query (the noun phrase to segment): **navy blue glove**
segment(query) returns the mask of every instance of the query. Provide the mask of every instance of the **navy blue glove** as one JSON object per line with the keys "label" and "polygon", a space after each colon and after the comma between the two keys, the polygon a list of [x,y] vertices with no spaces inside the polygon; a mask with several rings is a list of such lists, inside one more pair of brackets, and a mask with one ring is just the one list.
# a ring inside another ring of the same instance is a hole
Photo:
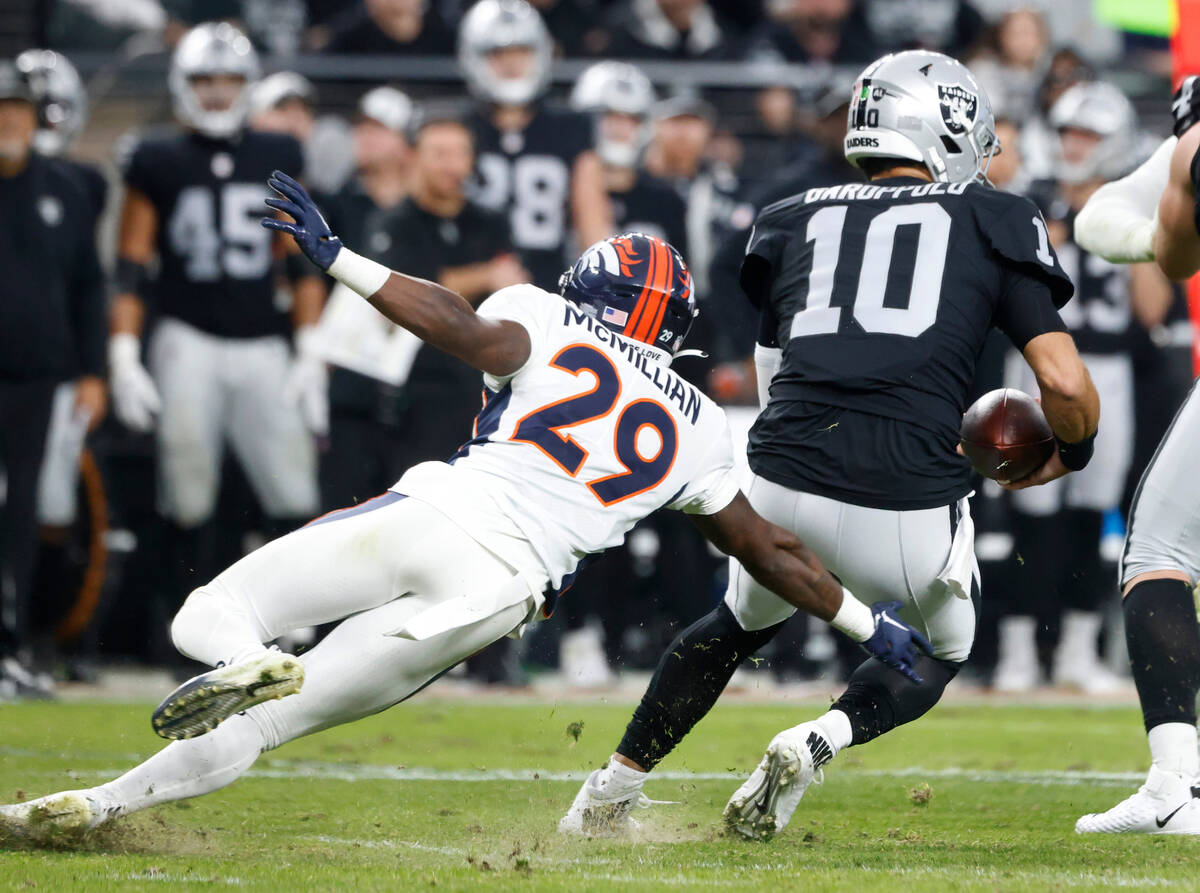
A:
{"label": "navy blue glove", "polygon": [[864,649],[887,666],[901,673],[915,683],[920,684],[923,680],[912,667],[918,656],[918,649],[928,655],[932,655],[932,645],[922,634],[899,618],[898,612],[902,606],[901,601],[876,602],[870,606],[875,625],[874,631],[868,639],[861,643]]}
{"label": "navy blue glove", "polygon": [[316,205],[301,184],[283,172],[276,170],[268,180],[268,186],[283,198],[267,198],[264,204],[291,216],[296,222],[289,222],[273,217],[263,218],[261,222],[264,227],[291,234],[304,254],[322,270],[327,270],[343,246],[341,241],[333,234]]}

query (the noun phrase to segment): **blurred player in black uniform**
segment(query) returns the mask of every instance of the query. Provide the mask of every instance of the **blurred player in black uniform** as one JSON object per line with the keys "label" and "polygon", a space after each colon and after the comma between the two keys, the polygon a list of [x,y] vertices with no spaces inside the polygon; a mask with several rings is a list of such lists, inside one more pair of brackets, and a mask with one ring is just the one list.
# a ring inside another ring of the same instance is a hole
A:
{"label": "blurred player in black uniform", "polygon": [[[1138,123],[1133,106],[1117,88],[1102,82],[1084,82],[1068,89],[1052,107],[1049,118],[1059,137],[1053,181],[1035,184],[1034,197],[1045,211],[1050,239],[1076,289],[1076,298],[1061,314],[1099,391],[1104,395],[1104,426],[1096,441],[1095,458],[1086,470],[1059,483],[1013,494],[1015,553],[1021,557],[1009,595],[1009,614],[999,624],[999,658],[993,682],[1000,691],[1023,691],[1037,686],[1040,673],[1035,640],[1037,620],[1062,615],[1051,671],[1051,682],[1097,693],[1113,691],[1121,682],[1098,657],[1098,639],[1104,606],[1117,596],[1111,573],[1100,553],[1104,513],[1120,509],[1131,465],[1135,424],[1133,351],[1136,337],[1163,320],[1174,295],[1168,282],[1152,264],[1119,266],[1081,249],[1072,237],[1076,215],[1100,185],[1126,172],[1136,154]],[[1010,363],[1006,383],[1030,392],[1033,379],[1021,363]]]}
{"label": "blurred player in black uniform", "polygon": [[79,416],[83,429],[97,425],[106,410],[106,395],[103,378],[104,283],[95,248],[95,199],[78,170],[32,150],[38,122],[34,94],[24,74],[8,59],[0,63],[0,208],[0,261],[6,271],[6,286],[0,294],[0,460],[7,482],[0,522],[0,700],[15,696],[48,694],[47,686],[30,674],[27,662],[31,578],[37,537],[37,486],[55,392],[60,381],[74,380],[75,392],[70,410]]}
{"label": "blurred player in black uniform", "polygon": [[[291,317],[277,299],[278,261],[284,257],[284,244],[258,226],[258,209],[267,194],[263,180],[275,168],[299,174],[302,164],[300,146],[292,136],[252,132],[245,127],[247,89],[258,76],[258,61],[248,39],[230,24],[200,24],[185,35],[175,50],[168,79],[182,131],[144,137],[131,152],[124,170],[126,189],[121,218],[109,354],[115,415],[130,428],[147,432],[157,421],[159,505],[174,530],[177,549],[170,559],[189,579],[173,583],[163,622],[196,579],[208,579],[201,530],[213,513],[224,446],[231,446],[264,512],[279,533],[314,515],[318,505],[315,448],[310,432],[323,433],[327,423],[325,367],[316,352],[314,325],[325,294],[323,279],[294,251],[287,256],[286,273],[291,286]],[[142,366],[140,341],[149,304],[158,315],[148,350],[150,373]],[[296,351],[289,350],[288,333],[294,330]],[[148,267],[157,257],[158,274],[152,277]]]}
{"label": "blurred player in black uniform", "polygon": [[596,152],[602,164],[605,188],[612,204],[616,232],[643,232],[659,236],[674,245],[684,257],[688,257],[684,201],[670,184],[648,173],[641,165],[642,156],[650,137],[650,114],[656,100],[653,84],[638,67],[626,63],[607,61],[594,64],[581,75],[572,92],[570,102],[572,109],[594,115],[597,135]]}
{"label": "blurred player in black uniform", "polygon": [[594,150],[594,127],[588,115],[550,107],[539,99],[548,84],[552,48],[551,39],[540,16],[523,0],[481,0],[467,13],[460,26],[458,56],[469,89],[480,105],[470,121],[475,134],[478,183],[472,197],[484,206],[508,213],[512,240],[534,284],[552,291],[568,263],[572,236],[578,245],[587,245],[613,234],[611,207],[605,193],[600,161]]}
{"label": "blurred player in black uniform", "polygon": [[[602,686],[612,682],[612,666],[623,658],[621,644],[627,630],[640,624],[645,630],[664,627],[650,611],[691,620],[686,606],[694,602],[695,580],[690,574],[666,573],[661,581],[634,574],[635,567],[658,566],[655,557],[665,554],[663,546],[682,537],[701,541],[695,545],[703,555],[704,543],[688,524],[676,524],[677,519],[661,515],[641,523],[628,542],[603,555],[578,579],[564,605],[566,615],[559,644],[559,669],[569,685],[584,687]],[[571,108],[593,116],[597,133],[596,150],[602,164],[605,187],[611,202],[616,232],[646,232],[668,240],[687,258],[686,205],[673,185],[648,173],[640,164],[650,135],[650,114],[656,99],[653,85],[640,69],[630,64],[606,60],[590,67],[579,77],[570,97]],[[640,590],[653,586],[658,601],[672,604],[651,605]],[[674,550],[671,564],[688,563],[688,559]],[[631,556],[631,549],[645,555],[648,560],[638,562]],[[654,642],[649,650],[653,654],[662,643]],[[676,612],[676,602],[685,605]]]}
{"label": "blurred player in black uniform", "polygon": [[[751,837],[769,837],[783,828],[819,769],[845,747],[866,742],[929,711],[968,657],[975,633],[979,594],[969,507],[970,467],[956,451],[959,427],[980,350],[991,326],[1006,331],[1037,373],[1043,406],[1060,446],[1044,466],[1014,488],[1043,483],[1088,464],[1099,412],[1098,398],[1057,310],[1073,290],[1048,242],[1044,220],[1029,200],[994,191],[985,180],[988,163],[997,150],[988,98],[965,67],[940,53],[908,52],[884,57],[867,68],[854,85],[843,151],[872,182],[816,188],[770,206],[758,215],[741,271],[741,286],[763,313],[756,362],[769,400],[750,433],[748,498],[759,511],[801,534],[846,586],[902,602],[900,613],[928,635],[933,652],[917,659],[919,685],[869,659],[855,671],[845,692],[825,715],[776,735],[756,773],[731,797],[725,813],[729,827]],[[571,810],[591,810],[597,830],[625,821],[647,774],[709,709],[738,666],[771,638],[793,612],[733,563],[724,603],[681,635],[666,653],[612,760],[586,782]]]}

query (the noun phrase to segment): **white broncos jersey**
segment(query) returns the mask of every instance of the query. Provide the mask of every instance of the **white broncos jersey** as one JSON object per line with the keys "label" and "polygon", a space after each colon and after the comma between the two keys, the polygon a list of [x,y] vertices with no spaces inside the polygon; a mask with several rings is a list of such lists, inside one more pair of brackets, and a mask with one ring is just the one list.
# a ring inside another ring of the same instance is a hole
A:
{"label": "white broncos jersey", "polygon": [[[643,346],[611,331],[574,304],[531,285],[518,285],[496,292],[477,309],[482,317],[519,322],[528,332],[532,350],[527,361],[515,374],[502,378],[484,375],[484,405],[477,418],[473,438],[448,462],[428,462],[412,467],[392,489],[433,505],[536,583],[557,591],[569,584],[581,558],[619,544],[637,522],[664,506],[696,514],[714,514],[727,506],[738,492],[730,432],[723,411],[704,394],[643,352]],[[521,555],[537,554],[537,567],[522,566]]]}

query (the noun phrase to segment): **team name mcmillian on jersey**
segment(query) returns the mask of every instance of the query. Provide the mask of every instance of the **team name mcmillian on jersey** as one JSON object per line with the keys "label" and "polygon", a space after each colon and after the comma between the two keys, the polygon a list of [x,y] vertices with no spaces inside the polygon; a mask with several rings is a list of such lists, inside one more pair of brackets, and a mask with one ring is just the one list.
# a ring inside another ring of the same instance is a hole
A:
{"label": "team name mcmillian on jersey", "polygon": [[807,190],[804,197],[805,204],[827,200],[845,201],[853,200],[919,198],[925,196],[962,195],[971,184],[967,182],[951,183],[951,184],[937,182],[915,185],[891,186],[880,186],[873,184],[849,184],[826,187],[818,187]]}
{"label": "team name mcmillian on jersey", "polygon": [[701,407],[701,401],[699,392],[662,366],[641,353],[631,341],[618,338],[605,326],[596,324],[592,318],[568,303],[565,312],[564,325],[584,325],[599,341],[615,346],[633,366],[638,370],[688,417],[693,426],[697,423]]}

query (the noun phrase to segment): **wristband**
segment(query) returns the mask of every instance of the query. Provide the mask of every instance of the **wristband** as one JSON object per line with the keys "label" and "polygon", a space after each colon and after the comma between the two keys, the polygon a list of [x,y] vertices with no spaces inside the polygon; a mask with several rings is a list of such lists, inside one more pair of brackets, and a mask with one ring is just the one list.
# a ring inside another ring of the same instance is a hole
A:
{"label": "wristband", "polygon": [[114,369],[140,363],[141,342],[138,336],[129,332],[119,332],[110,336],[108,343],[108,356],[110,369]]}
{"label": "wristband", "polygon": [[365,298],[369,298],[379,291],[391,276],[391,269],[361,256],[342,246],[327,271],[331,276]]}
{"label": "wristband", "polygon": [[1093,455],[1096,433],[1093,434],[1081,441],[1074,443],[1065,442],[1056,437],[1056,444],[1060,459],[1065,467],[1072,471],[1078,471],[1084,468],[1090,461]]}
{"label": "wristband", "polygon": [[114,282],[119,294],[129,293],[141,297],[145,291],[145,287],[149,277],[146,265],[126,258],[117,258],[114,274]]}
{"label": "wristband", "polygon": [[871,609],[843,587],[843,599],[842,604],[837,613],[830,622],[831,626],[843,633],[856,642],[863,642],[870,638],[875,629],[875,620]]}

